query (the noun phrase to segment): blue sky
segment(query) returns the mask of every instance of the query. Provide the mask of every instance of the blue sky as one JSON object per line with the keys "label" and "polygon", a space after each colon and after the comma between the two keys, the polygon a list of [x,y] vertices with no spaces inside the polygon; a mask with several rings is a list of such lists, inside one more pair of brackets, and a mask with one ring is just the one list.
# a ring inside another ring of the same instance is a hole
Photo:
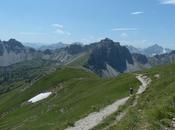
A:
{"label": "blue sky", "polygon": [[173,48],[175,49],[175,0],[1,0],[0,3],[1,7],[0,8],[0,39],[4,40],[8,40],[10,38],[14,38],[18,40],[23,42],[46,43],[55,43],[61,41],[68,43],[79,41],[81,42],[88,43],[98,41],[103,38],[108,37],[116,41],[120,41],[122,45],[123,44],[128,44],[133,45],[139,47],[145,47],[156,43],[161,45],[165,47]]}

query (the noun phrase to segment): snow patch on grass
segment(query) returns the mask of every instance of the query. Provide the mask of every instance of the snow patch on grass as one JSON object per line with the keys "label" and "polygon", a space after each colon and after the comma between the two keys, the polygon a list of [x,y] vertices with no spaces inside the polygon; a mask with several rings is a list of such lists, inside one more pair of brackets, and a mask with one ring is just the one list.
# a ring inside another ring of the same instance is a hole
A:
{"label": "snow patch on grass", "polygon": [[27,101],[30,103],[34,103],[47,98],[53,93],[51,92],[47,92],[45,93],[41,93],[32,98]]}

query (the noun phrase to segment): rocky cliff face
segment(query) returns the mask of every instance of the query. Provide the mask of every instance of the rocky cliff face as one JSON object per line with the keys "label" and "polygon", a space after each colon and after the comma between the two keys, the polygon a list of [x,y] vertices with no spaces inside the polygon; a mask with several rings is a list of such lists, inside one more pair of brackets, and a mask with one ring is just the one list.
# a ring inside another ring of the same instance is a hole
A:
{"label": "rocky cliff face", "polygon": [[118,42],[115,42],[107,38],[106,39],[99,41],[101,42],[96,43],[96,47],[93,49],[85,66],[95,72],[102,76],[107,77],[111,76],[115,76],[119,74],[119,73],[123,73],[125,72],[139,70],[140,68],[138,64],[142,64],[141,62],[144,62],[145,65],[146,63],[145,59],[142,60],[142,58],[146,58],[147,57],[140,56],[138,53],[137,57],[133,57],[129,51],[125,46],[121,46]]}
{"label": "rocky cliff face", "polygon": [[100,40],[99,44],[92,52],[89,58],[88,62],[88,66],[93,70],[98,72],[103,69],[106,69],[107,65],[106,67],[107,64],[114,68],[120,72],[122,72],[126,70],[127,64],[125,63],[133,64],[133,60],[131,55],[129,51],[124,47],[120,46],[119,43],[115,42],[109,39],[105,39],[101,41]]}
{"label": "rocky cliff face", "polygon": [[144,64],[148,64],[148,60],[146,56],[142,54],[134,53],[133,52],[132,56],[135,60],[136,61],[141,64],[146,65]]}
{"label": "rocky cliff face", "polygon": [[32,59],[35,54],[35,50],[33,49],[24,47],[22,44],[14,39],[10,39],[9,41],[0,41],[0,66],[7,66],[12,64],[17,63],[21,61]]}

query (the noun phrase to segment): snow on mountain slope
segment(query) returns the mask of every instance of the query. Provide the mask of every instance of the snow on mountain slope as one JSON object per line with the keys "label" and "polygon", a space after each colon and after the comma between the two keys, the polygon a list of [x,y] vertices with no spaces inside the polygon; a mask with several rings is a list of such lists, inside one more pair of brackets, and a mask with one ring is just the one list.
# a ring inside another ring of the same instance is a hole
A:
{"label": "snow on mountain slope", "polygon": [[41,93],[37,95],[29,100],[27,101],[30,103],[35,103],[44,99],[48,98],[52,93],[53,92],[47,92],[45,93]]}

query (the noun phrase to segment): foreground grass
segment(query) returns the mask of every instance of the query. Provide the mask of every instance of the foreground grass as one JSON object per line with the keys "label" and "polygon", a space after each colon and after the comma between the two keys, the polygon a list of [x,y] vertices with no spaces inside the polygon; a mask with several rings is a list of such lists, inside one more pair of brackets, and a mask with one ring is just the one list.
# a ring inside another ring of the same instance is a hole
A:
{"label": "foreground grass", "polygon": [[[142,95],[140,97],[138,101],[138,103],[136,107],[131,107],[129,108],[126,116],[118,123],[109,129],[110,130],[159,130],[163,130],[171,125],[172,118],[175,117],[175,65],[170,65],[166,66],[162,66],[147,70],[143,72],[145,74],[152,78],[152,82],[150,86],[146,92]],[[160,74],[160,78],[159,79],[155,78],[155,74]]]}
{"label": "foreground grass", "polygon": [[[64,68],[44,77],[32,86],[29,88],[25,89],[24,85],[10,92],[0,96],[0,111],[1,115],[0,122],[0,129],[10,129],[15,128],[19,130],[53,130],[61,130],[69,126],[73,125],[73,123],[83,117],[92,112],[97,111],[101,108],[105,107],[106,105],[110,104],[118,99],[128,96],[128,91],[130,86],[134,86],[136,90],[139,85],[139,83],[133,74],[125,74],[120,76],[116,78],[108,79],[102,79],[92,73],[90,73],[80,69],[70,68]],[[27,104],[26,101],[41,92],[45,92],[46,91],[52,91],[55,93],[47,99],[42,101],[35,104]]]}

